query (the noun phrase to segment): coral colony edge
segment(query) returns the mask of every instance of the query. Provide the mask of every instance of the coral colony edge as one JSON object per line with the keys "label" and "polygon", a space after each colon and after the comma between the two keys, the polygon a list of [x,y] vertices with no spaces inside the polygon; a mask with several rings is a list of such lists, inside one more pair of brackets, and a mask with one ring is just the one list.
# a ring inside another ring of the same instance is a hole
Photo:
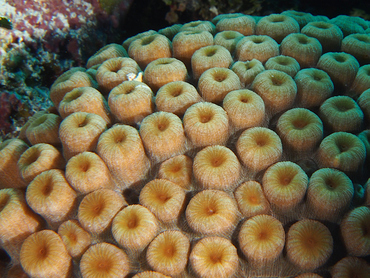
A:
{"label": "coral colony edge", "polygon": [[358,17],[340,16],[333,18],[292,11],[261,17],[238,14],[222,14],[209,21],[196,21],[141,33],[118,44],[108,44],[91,56],[84,67],[74,67],[61,74],[50,87],[51,109],[34,114],[22,128],[18,138],[4,141],[0,146],[0,244],[11,260],[2,272],[5,277],[332,277],[370,277],[370,231],[370,22]]}

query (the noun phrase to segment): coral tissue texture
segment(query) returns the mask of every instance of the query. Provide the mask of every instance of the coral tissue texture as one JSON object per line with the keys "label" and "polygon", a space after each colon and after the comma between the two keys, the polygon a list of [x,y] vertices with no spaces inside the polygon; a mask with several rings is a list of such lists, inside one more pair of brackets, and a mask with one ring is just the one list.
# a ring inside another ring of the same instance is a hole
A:
{"label": "coral tissue texture", "polygon": [[370,23],[360,18],[346,17],[346,21],[292,11],[283,15],[273,15],[263,18],[234,14],[219,15],[211,21],[201,21],[138,34],[121,43],[108,45],[92,56],[85,67],[73,68],[60,76],[52,85],[50,97],[56,108],[50,112],[37,114],[23,127],[18,138],[0,144],[0,247],[9,257],[1,277],[250,277],[369,277],[370,235],[370,153],[370,72],[367,58],[370,45]]}

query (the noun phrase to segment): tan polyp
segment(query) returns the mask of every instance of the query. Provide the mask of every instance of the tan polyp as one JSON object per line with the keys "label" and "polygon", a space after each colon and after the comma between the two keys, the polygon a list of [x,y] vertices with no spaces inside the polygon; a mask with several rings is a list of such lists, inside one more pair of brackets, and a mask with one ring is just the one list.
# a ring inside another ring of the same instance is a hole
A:
{"label": "tan polyp", "polygon": [[0,144],[0,184],[1,184],[0,188],[24,188],[28,185],[23,179],[19,168],[18,167],[17,163],[20,157],[23,153],[28,147],[26,143],[19,139],[9,139]]}
{"label": "tan polyp", "polygon": [[222,106],[228,114],[229,120],[231,124],[236,130],[243,129],[256,126],[261,126],[265,119],[265,106],[262,98],[252,91],[247,89],[241,89],[229,92],[224,98]]}
{"label": "tan polyp", "polygon": [[226,111],[219,106],[215,104],[207,102],[199,102],[189,107],[186,111],[183,118],[184,129],[187,137],[195,147],[198,147],[212,145],[225,145],[229,135],[229,122],[228,117]]}
{"label": "tan polyp", "polygon": [[100,49],[92,56],[88,59],[86,67],[89,68],[101,64],[105,61],[111,58],[118,57],[127,57],[128,55],[126,51],[123,46],[116,44],[113,43],[111,44],[106,45]]}
{"label": "tan polyp", "polygon": [[281,14],[272,14],[261,18],[258,22],[256,26],[256,35],[266,35],[274,39],[277,43],[281,43],[284,38],[290,34],[295,33],[299,33],[300,29],[298,22],[293,18],[289,16]]}
{"label": "tan polyp", "polygon": [[111,173],[116,186],[122,190],[133,184],[138,182],[143,179],[144,179],[149,169],[149,160],[146,155],[141,139],[136,129],[127,125],[115,125],[103,133],[99,138],[97,149],[98,154],[106,164]]}
{"label": "tan polyp", "polygon": [[45,143],[53,145],[59,147],[61,143],[60,141],[58,132],[60,123],[61,123],[62,119],[59,115],[48,113],[39,117],[30,124],[26,131],[26,135],[29,142],[33,145],[40,143]]}
{"label": "tan polyp", "polygon": [[153,93],[149,86],[144,83],[137,81],[126,81],[112,89],[109,95],[108,99],[108,103],[112,113],[118,122],[132,125],[140,123],[144,118],[152,113],[154,109],[153,100]]}
{"label": "tan polyp", "polygon": [[144,70],[147,65],[151,62],[157,59],[162,58],[168,58],[172,57],[171,43],[168,38],[160,34],[156,33],[157,34],[147,35],[137,39],[131,42],[128,49],[128,55],[137,62],[140,68]]}
{"label": "tan polyp", "polygon": [[54,104],[57,109],[60,103],[65,95],[66,94],[75,88],[80,87],[96,87],[96,83],[88,73],[86,73],[84,68],[72,68],[61,75],[56,79],[50,89],[50,98]]}
{"label": "tan polyp", "polygon": [[173,57],[180,60],[190,69],[191,63],[191,58],[195,51],[199,49],[204,46],[213,45],[213,38],[212,34],[207,31],[200,31],[197,30],[193,31],[184,31],[180,32],[174,37],[172,41],[173,51]]}
{"label": "tan polyp", "polygon": [[212,45],[210,46],[206,46],[199,49],[194,53],[191,59],[192,71],[194,79],[199,79],[203,72],[211,68],[218,67],[225,68],[229,68],[233,61],[232,57],[230,53],[227,49],[222,46],[218,45]]}
{"label": "tan polyp", "polygon": [[310,68],[315,67],[322,53],[322,47],[319,41],[316,39],[303,34],[297,33],[288,35],[281,43],[280,46],[280,50],[281,54],[295,58],[300,65],[301,68]]}
{"label": "tan polyp", "polygon": [[123,207],[128,206],[123,196],[115,191],[108,189],[100,189],[92,192],[86,195],[85,196],[80,203],[78,209],[78,220],[82,227],[87,231],[95,235],[99,235],[107,231],[111,228],[112,221],[115,216]]}
{"label": "tan polyp", "polygon": [[41,219],[27,205],[23,192],[18,189],[10,188],[0,190],[0,240],[1,246],[7,253],[11,259],[13,264],[19,263],[21,246],[24,240],[30,235],[42,228],[42,224]]}
{"label": "tan polyp", "polygon": [[153,61],[146,66],[144,73],[144,82],[155,92],[164,85],[174,81],[186,81],[188,77],[187,70],[185,64],[181,61],[177,59],[168,57],[170,58],[160,58]]}
{"label": "tan polyp", "polygon": [[263,65],[260,61],[256,59],[253,59],[249,61],[237,61],[232,65],[231,70],[232,70],[238,75],[240,80],[242,84],[243,87],[249,88],[253,81],[256,76],[261,72],[265,70],[264,66]]}
{"label": "tan polyp", "polygon": [[110,189],[114,188],[114,184],[112,180],[111,175],[107,166],[103,160],[95,153],[91,152],[82,152],[68,160],[66,167],[65,174],[66,178],[70,184],[77,192],[85,194],[96,190],[105,188]]}
{"label": "tan polyp", "polygon": [[39,143],[27,149],[21,156],[17,164],[20,170],[23,179],[28,183],[32,181],[36,176],[44,171],[52,169],[64,169],[65,165],[65,160],[60,152],[56,148],[51,145],[43,143]]}
{"label": "tan polyp", "polygon": [[235,31],[245,36],[253,35],[255,33],[256,23],[253,17],[248,15],[243,15],[239,16],[230,18],[224,18],[218,21],[216,25],[216,28],[217,32],[228,31]]}
{"label": "tan polyp", "polygon": [[109,108],[107,102],[99,91],[92,87],[80,87],[74,89],[65,95],[59,106],[58,111],[62,118],[66,118],[66,117],[75,112],[83,112],[92,113],[96,114],[100,116],[109,124],[111,123],[111,120]]}
{"label": "tan polyp", "polygon": [[133,74],[136,77],[141,70],[139,66],[136,61],[130,58],[126,57],[115,57],[117,58],[112,58],[105,61],[101,64],[97,70],[96,79],[99,85],[99,89],[104,93],[108,93],[115,87],[120,84],[124,81],[129,81],[129,74]]}
{"label": "tan polyp", "polygon": [[198,83],[198,90],[200,94],[203,98],[206,101],[218,104],[222,103],[223,99],[229,92],[234,90],[241,89],[241,83],[238,75],[228,68],[214,67],[205,71],[200,77]]}
{"label": "tan polyp", "polygon": [[185,199],[185,190],[178,185],[170,181],[162,179],[153,179],[144,186],[140,192],[139,199],[140,204],[148,208],[158,219],[164,223],[169,223],[174,222],[178,220],[183,210]]}
{"label": "tan polyp", "polygon": [[63,242],[58,234],[51,230],[42,230],[31,235],[25,240],[22,246],[20,258],[22,267],[30,277],[45,277],[66,278],[70,277],[72,270],[72,261],[70,256],[67,251]]}
{"label": "tan polyp", "polygon": [[202,100],[198,92],[194,86],[186,82],[182,81],[175,81],[166,84],[161,87],[158,91],[156,95],[155,102],[156,106],[159,111],[170,112],[180,117],[182,117],[188,108],[192,105]]}
{"label": "tan polyp", "polygon": [[283,111],[290,108],[293,104],[297,93],[297,88],[296,84],[291,76],[286,73],[276,70],[265,70],[256,76],[251,86],[253,91],[257,93],[263,100],[265,104],[266,110],[272,115]]}
{"label": "tan polyp", "polygon": [[279,46],[275,40],[268,36],[264,35],[252,35],[243,38],[237,43],[236,48],[236,59],[240,61],[249,61],[253,59],[256,59],[264,63],[270,58],[279,55]]}
{"label": "tan polyp", "polygon": [[59,133],[60,138],[62,142],[63,148],[63,154],[65,159],[67,160],[79,153],[86,151],[91,151],[95,150],[99,137],[107,128],[107,122],[103,118],[96,114],[83,112],[75,112],[63,120],[60,126]]}
{"label": "tan polyp", "polygon": [[63,171],[55,169],[45,171],[34,178],[32,182],[28,185],[26,193],[26,199],[28,204],[34,211],[42,216],[47,222],[51,229],[55,229],[64,221],[70,217],[75,208],[77,194],[70,186],[66,180]]}
{"label": "tan polyp", "polygon": [[139,132],[145,148],[151,159],[155,161],[162,161],[176,155],[181,154],[185,151],[186,145],[185,146],[186,140],[184,130],[181,119],[177,116],[171,113],[165,112],[156,112],[144,118],[140,126]]}

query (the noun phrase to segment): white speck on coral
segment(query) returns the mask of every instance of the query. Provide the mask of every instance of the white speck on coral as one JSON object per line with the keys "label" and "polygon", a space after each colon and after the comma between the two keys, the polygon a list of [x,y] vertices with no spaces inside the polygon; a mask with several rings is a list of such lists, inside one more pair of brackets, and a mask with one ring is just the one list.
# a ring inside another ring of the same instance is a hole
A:
{"label": "white speck on coral", "polygon": [[136,74],[134,73],[128,73],[126,76],[129,82],[130,81],[131,81],[135,79],[136,78]]}
{"label": "white speck on coral", "polygon": [[143,73],[141,72],[137,73],[139,74],[132,73],[128,73],[126,76],[129,82],[130,81],[134,81],[132,80],[142,82],[143,80]]}

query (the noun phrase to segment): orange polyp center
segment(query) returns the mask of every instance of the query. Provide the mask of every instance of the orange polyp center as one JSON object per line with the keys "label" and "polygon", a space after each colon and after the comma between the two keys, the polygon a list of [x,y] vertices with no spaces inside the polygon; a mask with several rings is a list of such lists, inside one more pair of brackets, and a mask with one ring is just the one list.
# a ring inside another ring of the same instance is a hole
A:
{"label": "orange polyp center", "polygon": [[280,179],[280,184],[285,186],[291,183],[292,179],[292,177],[288,176],[282,176]]}
{"label": "orange polyp center", "polygon": [[218,253],[214,253],[210,254],[210,259],[213,264],[221,263],[222,261],[222,254]]}
{"label": "orange polyp center", "polygon": [[171,197],[166,194],[162,193],[161,193],[157,195],[158,200],[162,203],[166,203]]}
{"label": "orange polyp center", "polygon": [[218,82],[221,82],[227,79],[227,74],[223,73],[216,73],[214,76],[214,80]]}
{"label": "orange polyp center", "polygon": [[44,185],[42,189],[42,193],[45,197],[49,196],[53,189],[52,182],[51,180],[49,181]]}
{"label": "orange polyp center", "polygon": [[112,262],[109,260],[105,259],[104,261],[104,259],[97,264],[97,269],[99,272],[103,272],[107,273],[110,272],[110,271],[112,267]]}
{"label": "orange polyp center", "polygon": [[48,253],[48,248],[44,243],[44,245],[40,247],[38,253],[37,252],[37,257],[40,259],[45,259],[47,257]]}
{"label": "orange polyp center", "polygon": [[224,157],[223,157],[219,155],[217,156],[212,157],[211,161],[211,165],[214,167],[218,167],[222,165],[223,164],[225,160]]}
{"label": "orange polyp center", "polygon": [[298,130],[304,129],[307,125],[307,121],[306,121],[302,119],[298,119],[294,121],[293,122],[293,127],[294,125],[295,129],[300,129]]}
{"label": "orange polyp center", "polygon": [[266,145],[267,143],[267,141],[263,138],[257,138],[256,142],[257,146],[262,147]]}
{"label": "orange polyp center", "polygon": [[182,88],[178,88],[174,89],[171,93],[172,98],[173,97],[177,97],[181,95],[182,93]]}
{"label": "orange polyp center", "polygon": [[80,164],[80,171],[83,172],[87,172],[89,170],[90,166],[90,162],[88,161],[84,161],[84,162]]}
{"label": "orange polyp center", "polygon": [[305,244],[306,248],[310,249],[315,248],[317,244],[317,240],[312,236],[308,236],[305,241]]}
{"label": "orange polyp center", "polygon": [[173,173],[177,173],[181,171],[182,167],[180,164],[177,164],[173,165],[173,167],[169,170]]}
{"label": "orange polyp center", "polygon": [[206,112],[207,113],[202,113],[200,116],[200,122],[202,123],[206,123],[212,120],[213,116],[213,114],[209,112],[208,113]]}
{"label": "orange polyp center", "polygon": [[213,207],[210,206],[206,208],[205,211],[208,216],[211,216],[215,214],[216,213],[216,209]]}
{"label": "orange polyp center", "polygon": [[115,143],[118,143],[116,144],[124,142],[126,139],[126,138],[125,134],[116,134],[115,138],[114,139]]}
{"label": "orange polyp center", "polygon": [[103,203],[99,203],[92,207],[92,213],[96,216],[100,215],[104,208],[104,204]]}
{"label": "orange polyp center", "polygon": [[167,244],[167,246],[165,246],[164,250],[164,254],[165,256],[171,258],[169,257],[173,257],[176,251],[176,248],[175,250],[174,246]]}
{"label": "orange polyp center", "polygon": [[82,120],[82,121],[79,122],[78,127],[83,127],[87,125],[88,124],[88,120],[85,116]]}
{"label": "orange polyp center", "polygon": [[241,102],[244,103],[248,103],[250,101],[249,97],[245,96],[241,96],[240,99]]}
{"label": "orange polyp center", "polygon": [[157,64],[160,65],[168,65],[172,63],[174,61],[168,60],[163,60],[165,61],[161,61],[161,62]]}
{"label": "orange polyp center", "polygon": [[112,68],[109,69],[110,71],[116,73],[121,69],[121,65],[119,64],[114,64],[113,63]]}
{"label": "orange polyp center", "polygon": [[261,230],[259,234],[258,235],[258,240],[267,240],[269,236],[268,232],[264,230],[262,232]]}
{"label": "orange polyp center", "polygon": [[126,95],[131,93],[135,91],[136,88],[133,84],[131,87],[125,89],[127,90],[121,93],[123,94],[127,94]]}
{"label": "orange polyp center", "polygon": [[127,226],[129,229],[133,229],[137,227],[138,225],[138,220],[136,215],[134,215],[128,220],[127,225]]}
{"label": "orange polyp center", "polygon": [[259,204],[259,200],[258,196],[254,195],[250,195],[248,198],[249,203],[250,203],[254,205],[255,205]]}
{"label": "orange polyp center", "polygon": [[78,238],[76,234],[74,233],[76,232],[70,232],[68,235],[69,240],[73,243],[76,243]]}
{"label": "orange polyp center", "polygon": [[159,121],[157,125],[158,130],[161,132],[165,131],[168,127],[169,125],[167,120],[165,119],[160,121]]}

